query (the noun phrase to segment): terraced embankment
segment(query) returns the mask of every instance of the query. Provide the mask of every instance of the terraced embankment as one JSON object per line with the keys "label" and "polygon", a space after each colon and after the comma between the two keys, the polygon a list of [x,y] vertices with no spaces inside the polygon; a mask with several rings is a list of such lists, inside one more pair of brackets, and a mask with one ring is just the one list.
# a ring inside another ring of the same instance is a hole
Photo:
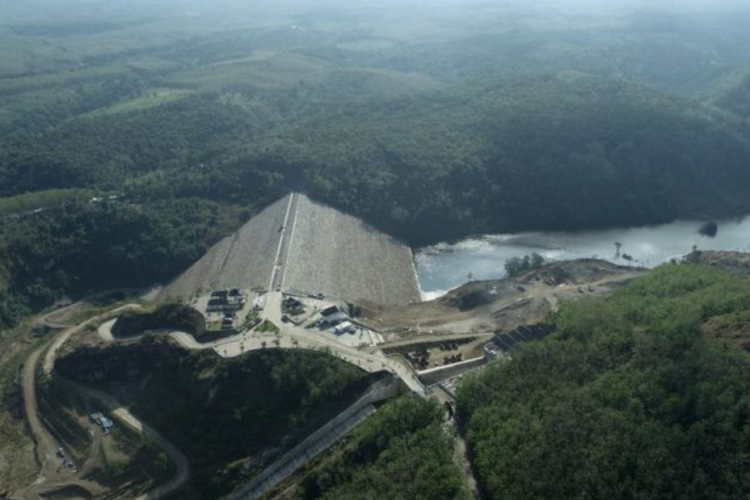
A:
{"label": "terraced embankment", "polygon": [[188,297],[214,289],[232,287],[273,289],[302,295],[323,293],[327,296],[351,301],[363,299],[382,305],[404,305],[421,301],[410,248],[367,225],[358,219],[313,201],[301,194],[293,194],[282,199],[267,208],[251,220],[234,235],[221,241],[184,274],[163,290],[161,298]]}
{"label": "terraced embankment", "polygon": [[222,240],[194,265],[162,291],[160,298],[190,297],[199,293],[222,288],[268,288],[281,231],[289,205],[290,194],[268,207],[250,220],[234,234]]}
{"label": "terraced embankment", "polygon": [[292,238],[283,287],[287,292],[308,293],[319,291],[331,296],[348,300],[364,299],[383,305],[407,304],[421,301],[410,249],[392,238],[368,226],[360,220],[302,197]]}

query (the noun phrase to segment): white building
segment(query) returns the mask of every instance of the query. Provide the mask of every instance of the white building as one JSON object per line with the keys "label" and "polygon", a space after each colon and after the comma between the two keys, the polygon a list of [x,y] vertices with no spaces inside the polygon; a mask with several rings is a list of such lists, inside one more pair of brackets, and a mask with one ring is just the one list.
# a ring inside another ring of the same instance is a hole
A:
{"label": "white building", "polygon": [[355,327],[352,323],[348,321],[344,321],[339,324],[334,328],[334,332],[336,335],[340,335],[351,332],[355,329]]}

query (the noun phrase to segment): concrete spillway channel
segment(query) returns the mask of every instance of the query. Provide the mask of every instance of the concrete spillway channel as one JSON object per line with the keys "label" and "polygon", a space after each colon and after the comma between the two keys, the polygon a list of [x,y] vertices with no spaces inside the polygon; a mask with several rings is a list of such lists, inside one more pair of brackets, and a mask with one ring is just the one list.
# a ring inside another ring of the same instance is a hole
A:
{"label": "concrete spillway channel", "polygon": [[345,436],[368,417],[376,412],[373,405],[368,405],[357,412],[314,442],[308,443],[300,450],[294,450],[280,460],[275,467],[267,469],[268,473],[260,476],[241,491],[228,497],[229,500],[255,500],[259,498],[301,467]]}
{"label": "concrete spillway channel", "polygon": [[374,404],[397,396],[404,391],[403,382],[397,379],[391,379],[388,383],[378,382],[360,399],[311,435],[268,467],[252,480],[236,490],[228,496],[226,500],[255,500],[259,498],[301,467],[344,437],[370,416],[376,412]]}

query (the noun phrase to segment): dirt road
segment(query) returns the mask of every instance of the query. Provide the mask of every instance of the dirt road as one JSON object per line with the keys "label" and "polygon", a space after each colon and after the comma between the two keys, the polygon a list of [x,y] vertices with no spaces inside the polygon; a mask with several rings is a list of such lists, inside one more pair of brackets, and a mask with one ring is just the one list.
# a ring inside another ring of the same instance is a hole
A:
{"label": "dirt road", "polygon": [[[41,468],[38,480],[34,484],[18,493],[22,498],[37,499],[42,491],[74,486],[85,491],[91,491],[93,483],[79,480],[67,469],[55,465],[57,451],[62,445],[48,430],[39,409],[36,391],[38,382],[37,375],[40,359],[44,356],[42,371],[45,376],[55,376],[53,372],[55,357],[63,345],[73,336],[87,327],[108,317],[128,310],[139,309],[139,305],[126,305],[91,319],[61,332],[50,342],[35,350],[29,357],[24,366],[21,383],[24,400],[24,408],[29,427],[35,441],[37,457]],[[55,380],[59,382],[68,389],[77,391],[90,397],[95,397],[111,410],[112,415],[126,425],[154,440],[173,460],[177,468],[176,475],[169,481],[135,500],[154,500],[172,493],[185,485],[189,477],[189,465],[184,455],[156,431],[139,420],[113,398],[101,392],[56,376]]]}
{"label": "dirt road", "polygon": [[[71,479],[70,471],[65,470],[59,471],[59,467],[55,467],[56,454],[61,444],[47,429],[42,420],[39,410],[36,390],[37,386],[37,370],[40,359],[45,352],[47,353],[44,359],[43,373],[48,376],[52,371],[55,355],[59,349],[70,337],[90,324],[91,320],[77,326],[66,329],[55,337],[53,341],[38,348],[27,358],[23,368],[21,382],[25,413],[31,433],[35,440],[37,459],[41,468],[37,484],[57,482],[65,478]],[[45,324],[49,315],[60,313],[57,311],[44,316],[38,320],[39,324]]]}
{"label": "dirt road", "polygon": [[103,392],[79,383],[62,379],[64,385],[99,401],[115,419],[137,432],[146,436],[169,455],[175,465],[177,470],[174,476],[167,482],[155,488],[143,495],[134,498],[134,500],[155,500],[170,495],[186,485],[190,477],[190,469],[188,460],[184,454],[167,440],[157,431],[139,419],[113,397]]}
{"label": "dirt road", "polygon": [[52,464],[56,451],[61,445],[47,430],[40,418],[36,393],[36,369],[44,348],[40,348],[33,352],[26,362],[22,374],[22,389],[24,397],[24,409],[29,427],[35,442],[36,448],[37,460],[41,468],[36,484],[40,484],[48,480],[54,481],[60,479],[59,475]]}

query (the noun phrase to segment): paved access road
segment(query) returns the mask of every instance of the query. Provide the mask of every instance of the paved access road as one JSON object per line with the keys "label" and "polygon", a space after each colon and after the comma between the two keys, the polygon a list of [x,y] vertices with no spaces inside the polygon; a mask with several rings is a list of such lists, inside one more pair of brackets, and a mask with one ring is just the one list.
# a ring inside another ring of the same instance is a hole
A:
{"label": "paved access road", "polygon": [[269,291],[274,291],[282,289],[287,267],[287,263],[296,226],[297,217],[299,209],[300,195],[293,193],[290,197],[284,222],[281,228],[278,246],[270,284]]}
{"label": "paved access road", "polygon": [[[359,367],[368,372],[386,370],[401,378],[411,390],[420,395],[425,395],[425,388],[419,380],[415,371],[404,363],[395,359],[387,358],[380,351],[372,353],[346,346],[310,330],[281,321],[281,307],[283,296],[281,292],[271,292],[266,295],[263,317],[280,327],[280,334],[246,332],[224,339],[208,343],[199,343],[188,333],[176,331],[166,333],[186,349],[195,350],[211,349],[221,356],[227,358],[239,356],[249,351],[275,347],[286,349],[300,348],[314,350],[326,350],[336,357]],[[99,329],[99,336],[106,341],[112,341],[111,327],[114,322],[110,321],[102,324]]]}
{"label": "paved access road", "polygon": [[329,349],[332,354],[344,360],[363,368],[370,367],[375,369],[370,371],[387,370],[403,380],[411,390],[420,395],[425,396],[425,389],[412,369],[400,361],[387,358],[380,351],[374,354],[343,345],[316,333],[312,330],[308,330],[290,323],[281,323],[281,304],[284,296],[278,292],[272,292],[267,295],[264,314],[267,319],[280,326],[281,334],[306,345]]}
{"label": "paved access road", "polygon": [[114,397],[90,387],[70,381],[64,381],[65,385],[72,388],[97,400],[104,406],[114,418],[137,432],[146,436],[169,455],[175,465],[177,470],[175,474],[169,481],[134,499],[135,500],[155,500],[167,496],[183,487],[189,479],[190,475],[189,463],[186,457],[181,451],[162,436],[159,432],[140,420],[127,409],[120,404]]}

